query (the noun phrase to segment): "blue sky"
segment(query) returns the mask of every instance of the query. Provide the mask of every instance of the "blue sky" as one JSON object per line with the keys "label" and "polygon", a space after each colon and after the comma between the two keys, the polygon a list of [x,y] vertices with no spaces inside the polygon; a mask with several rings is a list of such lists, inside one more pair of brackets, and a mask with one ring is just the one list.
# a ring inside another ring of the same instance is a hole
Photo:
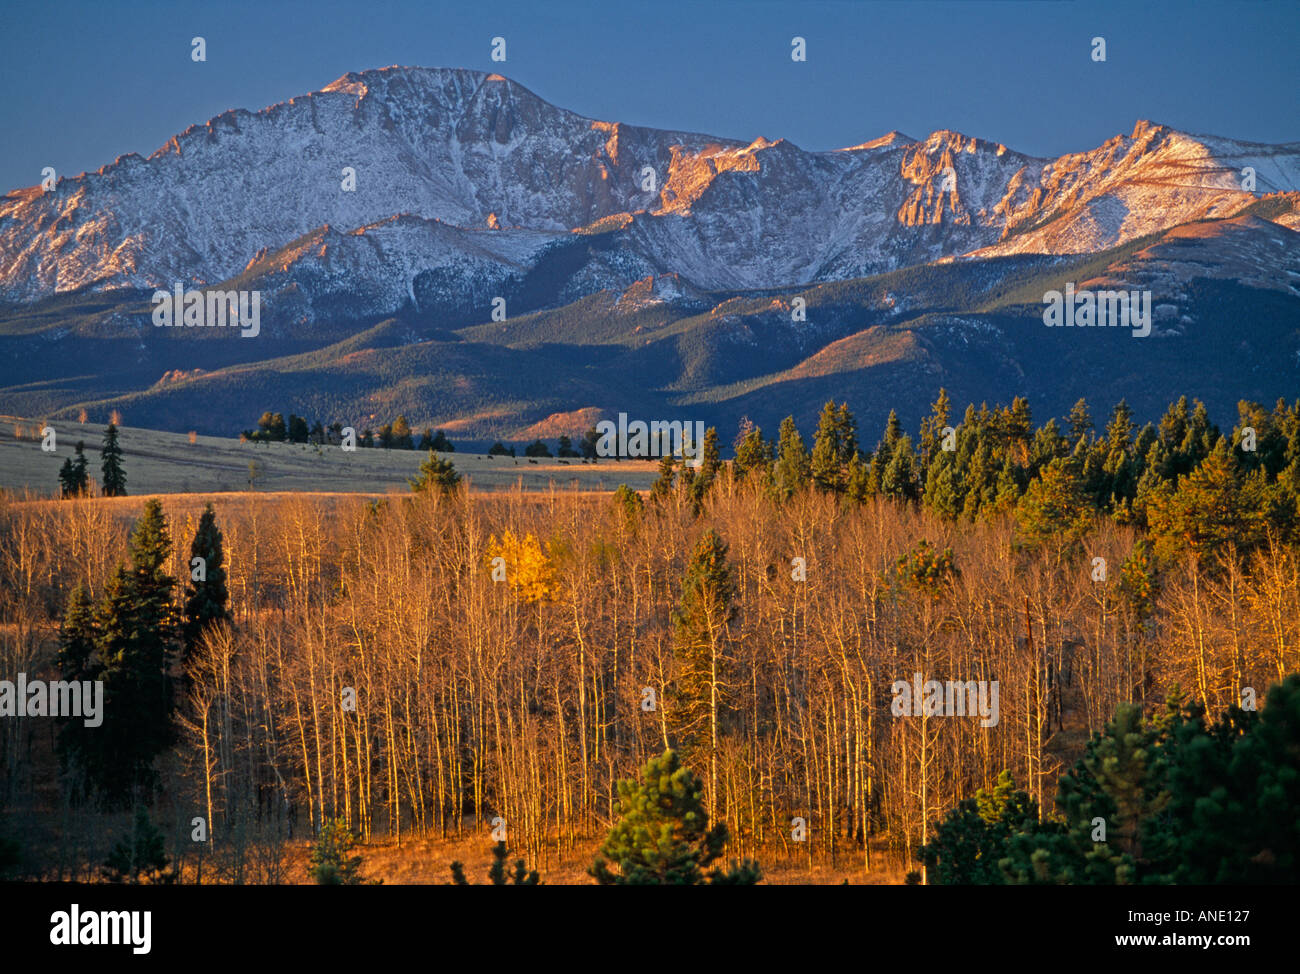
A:
{"label": "blue sky", "polygon": [[[397,64],[497,69],[555,104],[592,117],[743,139],[784,137],[810,150],[858,144],[895,128],[917,138],[939,128],[952,128],[1040,156],[1087,149],[1147,118],[1186,130],[1267,142],[1300,141],[1300,2],[1133,2],[809,0],[547,0],[460,2],[363,0],[316,2],[78,2],[7,0],[0,7],[0,84],[4,87],[0,192],[37,183],[44,165],[65,176],[96,168],[127,152],[150,153],[175,133],[231,108],[257,109],[318,88],[350,70]],[[190,61],[190,40],[197,34],[207,39],[207,63]],[[808,62],[791,62],[790,38],[807,38]],[[507,63],[490,61],[490,40],[507,38]],[[1107,62],[1090,60],[1093,36],[1107,39]]]}

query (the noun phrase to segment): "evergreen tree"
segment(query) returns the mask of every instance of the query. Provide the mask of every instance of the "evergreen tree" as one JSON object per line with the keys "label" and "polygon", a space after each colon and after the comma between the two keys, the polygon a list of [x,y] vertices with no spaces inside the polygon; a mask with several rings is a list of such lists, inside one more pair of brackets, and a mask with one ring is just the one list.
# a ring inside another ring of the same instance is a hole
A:
{"label": "evergreen tree", "polygon": [[774,470],[775,488],[779,496],[787,498],[807,487],[811,478],[811,461],[801,436],[796,427],[792,416],[787,416],[780,425],[778,440],[778,455]]}
{"label": "evergreen tree", "polygon": [[1166,486],[1151,493],[1147,505],[1147,517],[1158,558],[1168,562],[1185,552],[1212,561],[1232,548],[1244,552],[1261,543],[1265,536],[1269,510],[1269,492],[1260,470],[1245,479],[1239,475],[1226,441],[1221,438],[1214,452],[1198,467],[1180,480],[1176,488]]}
{"label": "evergreen tree", "polygon": [[821,489],[836,493],[845,493],[848,485],[848,466],[858,455],[856,421],[845,402],[838,407],[829,401],[822,410],[811,460],[811,472],[814,483]]}
{"label": "evergreen tree", "polygon": [[355,845],[355,838],[342,819],[330,819],[323,824],[317,840],[311,851],[308,873],[317,885],[360,885],[364,882],[359,874],[364,858],[359,855],[350,855]]}
{"label": "evergreen tree", "polygon": [[882,494],[898,499],[910,501],[920,499],[920,490],[915,457],[910,436],[902,435],[895,440],[892,449],[892,454],[881,475],[880,490]]}
{"label": "evergreen tree", "polygon": [[727,629],[734,616],[735,581],[727,559],[728,548],[711,527],[698,540],[686,572],[679,607],[672,613],[674,658],[677,673],[671,693],[673,704],[671,717],[674,734],[683,752],[689,756],[708,753],[710,764],[711,795],[716,795],[718,748],[728,695]]}
{"label": "evergreen tree", "polygon": [[650,495],[652,500],[659,501],[667,499],[672,493],[676,477],[675,468],[675,458],[669,454],[665,453],[660,460],[657,477],[651,488]]}
{"label": "evergreen tree", "polygon": [[159,501],[151,499],[136,524],[129,541],[131,568],[119,564],[106,586],[103,598],[93,612],[83,588],[73,593],[62,627],[59,666],[64,679],[103,681],[102,725],[88,728],[77,718],[65,722],[60,734],[60,753],[80,774],[83,781],[113,806],[119,806],[153,787],[153,760],[173,743],[174,696],[169,670],[176,643],[177,618],[172,602],[175,581],[166,573],[171,544]]}
{"label": "evergreen tree", "polygon": [[399,415],[392,425],[390,444],[394,449],[414,449],[414,441],[411,428],[408,421],[404,415]]}
{"label": "evergreen tree", "polygon": [[74,495],[74,476],[72,462],[71,458],[66,458],[60,469],[58,477],[60,486],[60,494],[62,498],[68,498]]}
{"label": "evergreen tree", "polygon": [[975,797],[961,800],[936,827],[933,840],[921,849],[921,857],[926,864],[929,881],[937,885],[1001,885],[1006,881],[998,863],[1006,857],[1011,836],[1036,827],[1038,823],[1038,806],[1024,790],[1016,790],[1011,772],[1003,770],[992,790],[980,789]]}
{"label": "evergreen tree", "polygon": [[[643,768],[640,782],[630,779],[618,781],[618,817],[589,872],[600,885],[698,885],[706,883],[705,869],[721,857],[727,838],[727,829],[723,822],[709,828],[709,815],[702,802],[703,783],[683,764],[673,750],[667,750],[659,757],[650,759]],[[706,876],[709,885],[755,885],[762,877],[757,863],[745,860],[725,870],[715,868]]]}
{"label": "evergreen tree", "polygon": [[1049,546],[1060,553],[1073,546],[1082,538],[1091,522],[1092,513],[1069,461],[1058,459],[1049,464],[1029,486],[1015,511],[1022,544],[1031,547]]}
{"label": "evergreen tree", "polygon": [[813,482],[819,489],[834,493],[843,493],[846,487],[844,472],[841,466],[841,451],[839,414],[833,401],[827,401],[820,415],[811,457],[811,473]]}
{"label": "evergreen tree", "polygon": [[[508,851],[505,842],[496,842],[493,848],[493,862],[489,869],[488,875],[491,885],[540,885],[539,874],[534,870],[528,870],[524,859],[517,859],[514,864],[513,871],[508,871],[507,862]],[[453,878],[453,885],[464,886],[472,885],[465,876],[462,862],[454,861],[449,865]]]}
{"label": "evergreen tree", "polygon": [[1023,397],[1014,397],[1011,408],[1005,412],[1003,419],[1003,430],[1006,440],[1006,449],[1017,466],[1026,468],[1029,464],[1029,450],[1032,431],[1032,417],[1028,401]]}
{"label": "evergreen tree", "polygon": [[715,481],[721,466],[719,451],[717,430],[710,426],[706,431],[700,451],[700,464],[694,471],[695,475],[689,484],[689,493],[697,516],[701,512],[704,500]]}
{"label": "evergreen tree", "polygon": [[431,450],[419,469],[419,477],[407,479],[414,492],[437,491],[444,495],[452,494],[461,484],[461,475],[456,471],[452,461],[441,459]]}
{"label": "evergreen tree", "polygon": [[[213,507],[210,501],[205,507],[190,549],[190,579],[187,588],[182,629],[182,661],[188,660],[206,630],[230,618],[224,561],[222,533],[217,526]],[[197,566],[194,559],[201,559]]]}
{"label": "evergreen tree", "polygon": [[615,491],[613,495],[613,506],[621,512],[627,524],[635,526],[644,508],[644,504],[639,494],[625,484],[621,484]]}
{"label": "evergreen tree", "polygon": [[[436,451],[446,453],[455,452],[455,447],[447,437],[444,431],[438,430],[435,434],[432,441],[431,448]],[[550,455],[548,451],[545,456]]]}
{"label": "evergreen tree", "polygon": [[1073,406],[1067,418],[1069,443],[1072,450],[1082,442],[1086,443],[1094,428],[1094,424],[1085,398],[1080,398]]}
{"label": "evergreen tree", "polygon": [[74,496],[86,496],[89,492],[89,477],[87,467],[87,462],[84,452],[84,441],[78,441],[74,449],[74,455],[72,463],[72,477],[71,481]]}
{"label": "evergreen tree", "polygon": [[110,423],[105,432],[101,452],[102,464],[101,491],[104,497],[126,496],[126,477],[122,464],[123,455],[118,441],[119,435],[116,424]]}
{"label": "evergreen tree", "polygon": [[176,646],[178,622],[173,602],[174,580],[167,572],[172,546],[159,500],[149,500],[129,539],[130,568],[119,566],[109,583],[94,619],[98,676],[104,683],[104,710],[102,727],[86,729],[81,738],[93,740],[89,748],[96,758],[85,765],[91,783],[111,804],[119,804],[138,793],[147,792],[156,780],[152,762],[175,741],[172,721],[174,698],[169,669]]}
{"label": "evergreen tree", "polygon": [[863,503],[871,496],[869,470],[868,465],[864,463],[860,455],[855,453],[849,462],[846,472],[846,494],[850,500],[856,503]]}
{"label": "evergreen tree", "polygon": [[946,519],[955,520],[962,511],[964,498],[961,494],[957,462],[954,458],[956,454],[940,452],[928,466],[923,504]]}
{"label": "evergreen tree", "polygon": [[170,861],[165,852],[165,842],[163,833],[151,823],[143,805],[136,805],[132,835],[116,843],[109,857],[100,871],[107,882],[137,885],[162,885],[175,883],[179,877],[178,870],[167,867]]}
{"label": "evergreen tree", "polygon": [[923,473],[928,479],[929,468],[942,452],[943,431],[949,424],[949,416],[951,409],[951,401],[945,389],[941,388],[938,397],[931,407],[931,415],[923,420],[921,425],[920,452],[921,465]]}
{"label": "evergreen tree", "polygon": [[264,412],[258,422],[258,426],[264,437],[273,442],[285,441],[287,434],[286,424],[282,413],[274,413],[268,410]]}
{"label": "evergreen tree", "polygon": [[743,481],[751,474],[756,474],[755,479],[761,483],[770,481],[770,469],[773,457],[772,445],[763,438],[762,429],[758,427],[752,427],[747,430],[737,446],[735,460],[733,464],[737,479]]}

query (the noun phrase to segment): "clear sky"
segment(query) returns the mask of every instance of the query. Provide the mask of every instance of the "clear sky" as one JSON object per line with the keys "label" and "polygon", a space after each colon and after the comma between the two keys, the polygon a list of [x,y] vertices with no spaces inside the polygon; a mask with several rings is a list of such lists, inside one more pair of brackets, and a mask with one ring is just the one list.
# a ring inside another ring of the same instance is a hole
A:
{"label": "clear sky", "polygon": [[[1043,157],[1090,148],[1146,118],[1185,130],[1267,142],[1300,141],[1300,2],[1110,2],[883,0],[484,0],[473,2],[366,0],[191,2],[186,0],[0,0],[0,191],[39,183],[41,168],[53,165],[60,177],[92,170],[129,151],[147,155],[174,134],[232,108],[257,109],[319,88],[346,72],[393,64],[466,67],[500,71],[557,105],[600,119],[701,132],[738,139],[785,138],[814,151],[857,144],[896,128],[915,138],[946,127]],[[807,62],[793,63],[790,44],[796,34],[807,39]],[[506,64],[489,60],[492,37],[506,37]],[[191,37],[207,40],[207,62],[191,61]],[[1106,38],[1106,63],[1091,60],[1092,37]]]}

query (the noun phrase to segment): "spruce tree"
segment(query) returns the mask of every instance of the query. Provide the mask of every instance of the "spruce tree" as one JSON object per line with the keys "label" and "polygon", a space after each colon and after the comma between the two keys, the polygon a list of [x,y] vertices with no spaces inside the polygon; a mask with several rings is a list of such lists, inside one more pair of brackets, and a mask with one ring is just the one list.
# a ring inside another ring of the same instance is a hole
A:
{"label": "spruce tree", "polygon": [[210,501],[205,507],[190,548],[190,579],[187,586],[182,629],[182,661],[187,661],[207,629],[230,619],[222,534],[216,523],[214,510]]}
{"label": "spruce tree", "polygon": [[122,464],[123,455],[119,443],[119,433],[115,424],[110,423],[106,429],[101,450],[102,465],[101,463],[101,493],[106,497],[126,496],[126,477]]}
{"label": "spruce tree", "polygon": [[89,491],[89,478],[87,468],[87,462],[84,452],[84,441],[78,441],[74,449],[74,455],[72,463],[72,480],[73,492],[75,496],[86,496]]}
{"label": "spruce tree", "polygon": [[146,797],[156,780],[152,762],[173,743],[174,692],[169,670],[177,642],[178,618],[172,602],[175,580],[165,572],[172,548],[159,501],[150,500],[129,539],[130,567],[118,564],[91,619],[87,622],[85,596],[75,594],[65,619],[60,664],[68,676],[80,672],[79,679],[103,680],[102,724],[97,727],[85,727],[77,719],[66,724],[61,742],[66,752],[74,756],[85,781],[113,807]]}
{"label": "spruce tree", "polygon": [[[93,681],[99,678],[102,668],[96,654],[98,635],[95,628],[95,608],[84,584],[78,584],[71,594],[61,625],[59,641],[60,647],[56,660],[61,679],[65,681]],[[94,749],[98,728],[87,728],[82,719],[60,720],[58,743],[58,751],[62,764],[73,769],[82,783],[87,781],[85,772],[91,762],[97,759],[98,754]]]}
{"label": "spruce tree", "polygon": [[911,438],[905,434],[896,439],[892,448],[892,454],[882,473],[880,488],[883,494],[898,499],[912,501],[920,498],[920,489]]}
{"label": "spruce tree", "polygon": [[60,496],[65,499],[73,496],[74,488],[74,476],[72,462],[71,458],[66,458],[60,469],[58,477],[60,486]]}

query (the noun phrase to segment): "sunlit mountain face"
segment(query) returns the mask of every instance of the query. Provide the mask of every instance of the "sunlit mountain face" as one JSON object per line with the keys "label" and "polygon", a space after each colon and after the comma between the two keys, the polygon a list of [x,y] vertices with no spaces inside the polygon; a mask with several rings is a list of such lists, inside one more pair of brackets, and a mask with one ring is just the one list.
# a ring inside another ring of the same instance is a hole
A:
{"label": "sunlit mountain face", "polygon": [[[1300,143],[1268,145],[1183,133],[1146,121],[1090,150],[1045,160],[961,133],[940,130],[919,141],[895,131],[834,152],[808,152],[779,137],[746,142],[589,119],[550,104],[510,79],[477,71],[395,67],[348,74],[318,91],[256,112],[233,110],[175,136],[147,159],[128,154],[96,172],[10,193],[0,201],[0,341],[9,346],[0,375],[0,412],[121,407],[158,413],[154,425],[228,433],[223,415],[258,413],[267,396],[315,395],[318,408],[349,409],[377,398],[434,422],[460,421],[480,435],[505,435],[557,417],[602,415],[632,396],[655,406],[688,405],[720,423],[785,411],[808,417],[830,394],[860,393],[869,418],[902,388],[918,401],[944,384],[977,400],[1034,392],[1054,409],[1083,395],[1106,397],[1121,376],[1147,371],[1153,403],[1199,390],[1207,400],[1284,395],[1296,386]],[[1151,290],[1152,326],[1141,342],[1126,333],[1055,334],[1042,327],[1042,295],[1065,286]],[[256,290],[261,302],[256,341],[240,342],[217,330],[155,327],[149,296],[178,287]],[[526,388],[519,375],[543,368],[552,378],[542,389]],[[1225,368],[1247,385],[1229,394]]]}

